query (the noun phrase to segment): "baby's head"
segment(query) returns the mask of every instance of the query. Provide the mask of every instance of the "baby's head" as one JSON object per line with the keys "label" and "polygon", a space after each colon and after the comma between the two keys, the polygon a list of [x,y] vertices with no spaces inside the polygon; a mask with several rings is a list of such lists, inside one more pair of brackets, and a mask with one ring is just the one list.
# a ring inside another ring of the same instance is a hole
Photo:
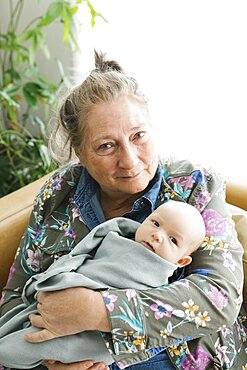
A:
{"label": "baby's head", "polygon": [[138,228],[135,235],[135,240],[140,243],[166,260],[172,263],[176,264],[180,267],[187,265],[192,261],[190,254],[194,252],[200,245],[203,241],[205,237],[205,227],[203,219],[201,215],[197,209],[187,203],[175,201],[168,201],[160,206],[146,218],[142,224]]}

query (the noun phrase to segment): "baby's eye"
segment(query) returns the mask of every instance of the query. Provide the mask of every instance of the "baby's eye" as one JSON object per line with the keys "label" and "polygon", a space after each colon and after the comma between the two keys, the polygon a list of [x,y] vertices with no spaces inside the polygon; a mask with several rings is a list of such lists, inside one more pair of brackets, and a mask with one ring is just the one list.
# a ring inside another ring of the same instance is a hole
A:
{"label": "baby's eye", "polygon": [[158,221],[154,220],[152,220],[152,223],[157,227],[159,227],[160,226]]}
{"label": "baby's eye", "polygon": [[177,239],[175,237],[171,236],[169,237],[173,244],[174,243],[175,245],[179,244],[177,242]]}

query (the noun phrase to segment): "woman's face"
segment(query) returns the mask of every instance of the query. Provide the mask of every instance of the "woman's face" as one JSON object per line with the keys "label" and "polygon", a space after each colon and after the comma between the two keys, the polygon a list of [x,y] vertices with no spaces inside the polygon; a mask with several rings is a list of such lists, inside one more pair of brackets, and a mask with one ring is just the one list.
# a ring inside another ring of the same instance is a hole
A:
{"label": "woman's face", "polygon": [[132,195],[143,191],[148,185],[150,181],[154,176],[158,165],[158,158],[154,144],[151,137],[151,129],[145,109],[133,99],[129,97],[122,97],[114,101],[100,104],[94,107],[90,112],[85,130],[85,144],[82,149],[77,155],[80,161],[90,174],[99,184],[103,192],[112,197],[120,197],[127,194]]}

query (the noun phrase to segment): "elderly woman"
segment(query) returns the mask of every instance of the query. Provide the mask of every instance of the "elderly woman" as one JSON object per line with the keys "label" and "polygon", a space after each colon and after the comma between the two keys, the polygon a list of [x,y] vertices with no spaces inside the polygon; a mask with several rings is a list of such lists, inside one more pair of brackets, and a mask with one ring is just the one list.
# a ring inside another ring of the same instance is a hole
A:
{"label": "elderly woman", "polygon": [[[196,207],[203,216],[207,233],[205,240],[193,256],[193,263],[181,274],[175,275],[169,285],[147,291],[121,290],[109,290],[102,293],[81,287],[71,288],[57,292],[39,293],[37,298],[39,315],[32,315],[31,320],[33,325],[44,330],[26,336],[26,340],[34,343],[87,330],[101,331],[115,362],[110,369],[128,368],[149,370],[172,369],[218,369],[223,368],[246,369],[246,331],[244,327],[245,317],[239,313],[241,304],[243,276],[242,267],[242,248],[237,239],[233,224],[225,202],[224,183],[219,175],[186,161],[159,159],[153,141],[146,97],[139,91],[137,83],[133,78],[128,77],[116,62],[106,60],[104,55],[96,53],[96,67],[85,80],[68,95],[60,109],[60,117],[53,142],[60,144],[60,160],[68,147],[70,159],[74,152],[80,161],[63,167],[48,180],[36,198],[29,225],[19,248],[6,286],[3,293],[1,311],[3,316],[12,308],[21,304],[21,296],[23,287],[30,276],[46,270],[54,260],[67,253],[96,226],[109,219],[121,216],[141,222],[160,204],[169,199],[186,202]],[[87,369],[96,370],[108,368],[102,363],[93,364],[89,359],[80,363],[67,365],[52,361],[43,361],[47,369]]]}

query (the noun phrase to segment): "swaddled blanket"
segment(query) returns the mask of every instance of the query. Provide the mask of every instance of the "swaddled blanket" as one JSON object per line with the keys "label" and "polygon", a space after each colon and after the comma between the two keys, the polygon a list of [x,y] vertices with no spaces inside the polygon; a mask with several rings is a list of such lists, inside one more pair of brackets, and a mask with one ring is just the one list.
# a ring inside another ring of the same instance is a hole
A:
{"label": "swaddled blanket", "polygon": [[[0,320],[0,363],[5,366],[23,369],[32,368],[40,364],[45,359],[51,359],[67,363],[71,363],[84,360],[91,359],[95,362],[103,361],[108,365],[114,361],[107,348],[100,332],[92,331],[82,332],[75,335],[57,338],[41,343],[32,344],[25,341],[23,337],[25,332],[34,332],[40,330],[31,326],[28,317],[31,313],[37,313],[35,294],[39,291],[54,291],[72,287],[83,286],[94,290],[98,289],[103,290],[110,288],[124,289],[129,288],[143,290],[149,288],[159,287],[167,283],[168,277],[172,275],[176,267],[133,240],[139,223],[125,218],[115,218],[100,225],[94,229],[68,254],[55,261],[45,272],[36,275],[29,279],[23,291],[23,303],[6,313]],[[15,348],[14,353],[8,349]]]}

